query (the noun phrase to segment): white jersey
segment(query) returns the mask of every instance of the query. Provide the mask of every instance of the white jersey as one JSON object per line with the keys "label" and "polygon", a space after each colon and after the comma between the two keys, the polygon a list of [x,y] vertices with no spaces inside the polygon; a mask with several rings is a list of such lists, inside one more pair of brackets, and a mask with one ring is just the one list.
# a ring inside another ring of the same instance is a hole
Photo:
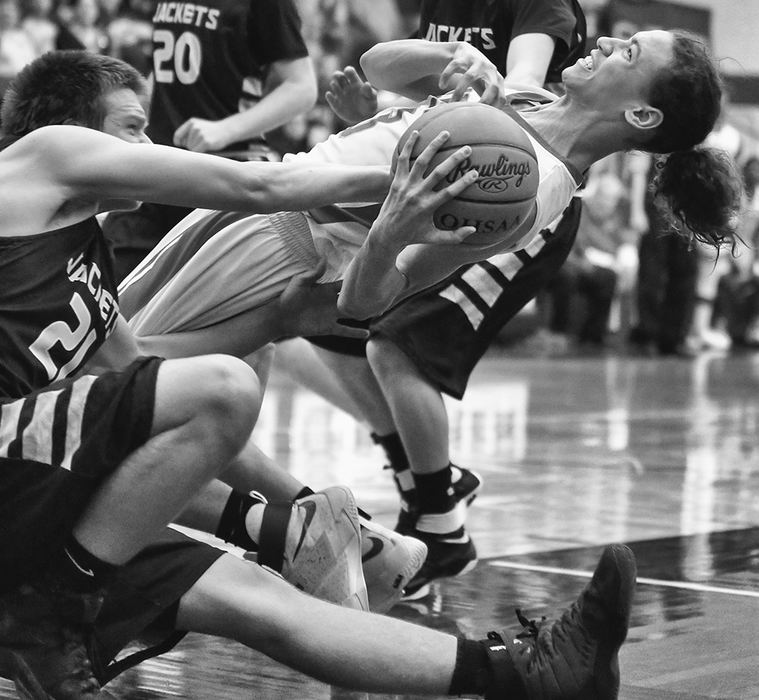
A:
{"label": "white jersey", "polygon": [[[320,282],[339,281],[364,241],[380,206],[375,204],[363,207],[327,207],[305,213],[285,212],[269,215],[197,210],[177,224],[119,286],[121,308],[137,335],[154,335],[204,328],[264,304],[279,295],[293,276],[314,269],[323,258],[327,269]],[[496,255],[531,248],[541,232],[565,210],[581,180],[568,163],[550,149],[527,125],[520,122],[532,141],[538,160],[540,176],[535,223],[513,245],[501,242],[488,246],[466,245],[410,245],[402,251],[396,263],[409,280],[408,293],[437,283],[466,263],[481,261]],[[389,164],[401,133],[438,100],[411,109],[391,108],[318,144],[310,152],[289,156],[288,161],[355,164]],[[518,93],[519,99],[532,105],[536,102],[533,94]],[[544,102],[550,93],[539,94],[537,102]]]}
{"label": "white jersey", "polygon": [[[399,256],[396,264],[408,277],[412,289],[417,286],[414,282],[415,270],[427,270],[442,279],[463,264],[483,260],[495,255],[527,248],[536,236],[562,214],[583,179],[575,168],[553,150],[514,110],[522,106],[530,106],[555,100],[556,96],[544,90],[531,88],[529,92],[510,88],[507,93],[513,106],[507,109],[525,131],[535,150],[539,168],[536,218],[532,225],[516,240],[506,243],[502,241],[487,245],[470,245],[450,247],[421,245],[408,246]],[[441,100],[431,97],[427,102],[413,108],[390,108],[317,144],[309,151],[285,156],[285,162],[302,162],[381,165],[390,163],[400,137],[422,114]],[[308,212],[307,217],[316,250],[328,262],[324,282],[340,279],[366,237],[367,231],[380,207],[356,207],[352,205],[328,207]],[[424,279],[423,287],[437,280]]]}

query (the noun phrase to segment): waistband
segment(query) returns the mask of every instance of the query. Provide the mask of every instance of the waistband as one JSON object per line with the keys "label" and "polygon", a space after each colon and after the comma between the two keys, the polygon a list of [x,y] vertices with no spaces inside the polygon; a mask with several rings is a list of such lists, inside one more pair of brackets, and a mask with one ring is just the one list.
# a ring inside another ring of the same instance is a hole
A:
{"label": "waistband", "polygon": [[315,267],[321,259],[316,250],[310,228],[304,214],[300,212],[277,212],[267,216],[271,226],[283,242],[290,253],[300,262],[309,267]]}

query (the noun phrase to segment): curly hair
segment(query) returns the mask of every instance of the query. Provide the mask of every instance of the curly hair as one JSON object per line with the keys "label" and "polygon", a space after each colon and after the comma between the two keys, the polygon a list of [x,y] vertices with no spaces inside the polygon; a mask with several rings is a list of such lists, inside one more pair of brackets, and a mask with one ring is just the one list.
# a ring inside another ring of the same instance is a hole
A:
{"label": "curly hair", "polygon": [[742,181],[733,159],[726,153],[718,149],[699,146],[713,129],[721,111],[722,86],[720,77],[702,39],[686,32],[675,31],[672,61],[655,76],[649,96],[650,105],[661,110],[664,116],[662,123],[642,147],[649,152],[670,155],[660,159],[653,183],[657,201],[665,203],[676,229],[688,237],[718,247],[726,243],[734,247],[738,238],[735,230],[742,200]]}
{"label": "curly hair", "polygon": [[145,96],[147,89],[143,77],[130,65],[116,58],[83,51],[68,50],[49,52],[24,67],[7,88],[0,111],[0,128],[4,136],[22,136],[38,128],[49,125],[72,124],[101,129],[105,115],[104,96],[117,89],[131,89],[140,96]]}

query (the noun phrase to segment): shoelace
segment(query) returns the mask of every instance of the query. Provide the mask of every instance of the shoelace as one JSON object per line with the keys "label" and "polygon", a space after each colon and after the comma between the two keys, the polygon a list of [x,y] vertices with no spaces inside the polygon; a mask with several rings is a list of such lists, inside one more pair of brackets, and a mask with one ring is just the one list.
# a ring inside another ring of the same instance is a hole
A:
{"label": "shoelace", "polygon": [[532,638],[537,639],[540,628],[546,623],[547,619],[545,616],[542,616],[540,621],[530,620],[522,614],[522,610],[518,608],[515,611],[517,618],[523,629],[517,636],[517,639],[523,639]]}

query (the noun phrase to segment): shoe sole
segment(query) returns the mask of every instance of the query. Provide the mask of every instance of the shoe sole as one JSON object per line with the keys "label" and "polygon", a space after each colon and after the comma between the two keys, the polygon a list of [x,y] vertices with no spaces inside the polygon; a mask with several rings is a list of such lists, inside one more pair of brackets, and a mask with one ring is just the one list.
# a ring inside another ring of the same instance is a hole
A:
{"label": "shoe sole", "polygon": [[[312,528],[318,519],[322,521],[319,536],[302,549],[295,562],[289,562],[283,569],[284,578],[302,590],[318,598],[356,609],[368,610],[369,606],[361,563],[361,548],[358,509],[353,495],[349,489],[337,486],[329,488],[315,495],[324,497],[317,507],[317,513],[312,522]],[[333,535],[324,537],[327,530]]]}
{"label": "shoe sole", "polygon": [[[408,594],[404,593],[400,601],[414,601],[422,599],[430,595],[432,579],[430,582],[426,583],[421,587],[412,593]],[[445,578],[455,578],[463,575],[473,570],[479,561],[476,557],[475,559],[467,563],[459,572],[450,575],[437,577],[432,580],[437,580]]]}
{"label": "shoe sole", "polygon": [[[397,564],[391,568],[387,567],[378,577],[367,577],[365,572],[370,610],[381,614],[387,612],[400,601],[406,584],[411,581],[422,566],[427,556],[427,545],[417,539],[409,536],[399,536],[399,539],[395,540],[392,556],[402,562],[399,569]],[[398,549],[403,550],[399,555]]]}

